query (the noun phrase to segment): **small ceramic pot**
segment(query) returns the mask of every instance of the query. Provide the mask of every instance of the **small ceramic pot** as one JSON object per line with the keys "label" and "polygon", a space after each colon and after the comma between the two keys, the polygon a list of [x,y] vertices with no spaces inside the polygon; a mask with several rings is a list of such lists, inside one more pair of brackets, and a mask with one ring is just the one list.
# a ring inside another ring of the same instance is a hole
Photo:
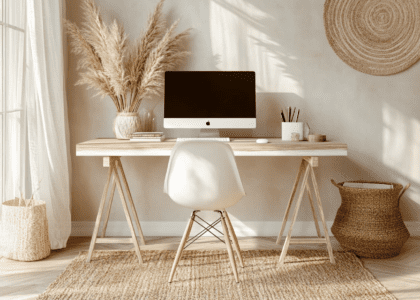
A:
{"label": "small ceramic pot", "polygon": [[114,121],[113,131],[117,139],[130,139],[132,133],[137,132],[140,127],[141,123],[139,115],[137,112],[119,112],[121,113],[117,113],[117,115]]}

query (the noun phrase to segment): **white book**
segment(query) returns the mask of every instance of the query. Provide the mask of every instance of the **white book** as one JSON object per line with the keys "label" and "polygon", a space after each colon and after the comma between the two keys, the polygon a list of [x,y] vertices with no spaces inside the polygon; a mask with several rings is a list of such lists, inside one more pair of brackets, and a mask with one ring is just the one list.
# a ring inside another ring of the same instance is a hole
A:
{"label": "white book", "polygon": [[163,132],[134,132],[133,134],[132,132],[131,138],[150,137],[159,137],[163,136]]}
{"label": "white book", "polygon": [[164,135],[160,137],[134,137],[130,138],[130,141],[137,142],[161,142],[165,140],[165,136]]}
{"label": "white book", "polygon": [[393,185],[386,184],[368,183],[358,183],[350,182],[346,182],[342,185],[345,187],[359,188],[372,189],[392,189],[393,187]]}

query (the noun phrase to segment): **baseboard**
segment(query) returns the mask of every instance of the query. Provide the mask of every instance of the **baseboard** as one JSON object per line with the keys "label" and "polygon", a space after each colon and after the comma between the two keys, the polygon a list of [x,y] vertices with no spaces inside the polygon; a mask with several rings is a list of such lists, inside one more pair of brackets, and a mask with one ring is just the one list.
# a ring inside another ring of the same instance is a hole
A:
{"label": "baseboard", "polygon": [[[251,236],[278,236],[281,226],[281,222],[248,222],[232,221],[232,224],[238,237]],[[182,236],[188,222],[141,222],[142,231],[145,236]],[[124,221],[109,221],[106,236],[131,236],[128,224]],[[91,236],[94,229],[95,222],[84,222],[74,221],[72,224],[71,236]],[[313,222],[307,221],[301,221],[295,223],[293,231],[293,236],[316,236],[316,230]],[[420,222],[404,222],[412,236],[420,236]],[[197,233],[202,229],[197,225],[192,228],[191,236]],[[332,236],[330,229],[333,223],[331,220],[327,225],[329,231],[329,235]],[[215,227],[222,231],[220,224]],[[285,229],[288,230],[290,223],[289,221]],[[208,232],[203,236],[211,236]],[[321,223],[320,227],[322,231]]]}

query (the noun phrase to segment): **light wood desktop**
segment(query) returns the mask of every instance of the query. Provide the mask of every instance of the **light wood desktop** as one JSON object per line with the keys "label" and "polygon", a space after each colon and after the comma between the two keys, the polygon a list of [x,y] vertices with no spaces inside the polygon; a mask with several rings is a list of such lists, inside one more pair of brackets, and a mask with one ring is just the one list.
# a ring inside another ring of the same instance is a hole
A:
{"label": "light wood desktop", "polygon": [[[303,157],[292,190],[284,216],[277,243],[280,243],[299,184],[302,179],[295,208],[293,214],[290,227],[282,250],[279,262],[283,264],[290,243],[326,243],[331,263],[335,262],[322,207],[321,199],[313,168],[319,165],[318,157],[329,156],[347,156],[347,144],[329,141],[312,143],[305,141],[296,142],[284,141],[278,138],[268,138],[269,143],[263,144],[256,143],[256,138],[232,138],[229,144],[232,148],[235,156],[282,156]],[[136,225],[141,241],[145,244],[144,238],[120,158],[122,156],[169,156],[176,142],[176,139],[168,139],[162,142],[133,142],[128,140],[105,139],[87,141],[76,145],[76,156],[102,156],[104,168],[109,166],[108,177],[101,200],[88,255],[88,263],[90,260],[96,243],[133,243],[139,260],[142,261],[139,244],[134,227]],[[114,194],[117,187],[130,230],[133,238],[104,238]],[[310,203],[317,232],[317,238],[292,238],[292,231],[305,191]],[[106,214],[100,238],[98,238],[99,228],[104,210]],[[323,238],[319,225],[316,211],[317,207],[325,235]],[[105,209],[111,177],[112,183],[108,204]],[[309,176],[311,180],[316,201],[313,198],[310,187]],[[134,219],[134,225],[130,213],[130,209]]]}

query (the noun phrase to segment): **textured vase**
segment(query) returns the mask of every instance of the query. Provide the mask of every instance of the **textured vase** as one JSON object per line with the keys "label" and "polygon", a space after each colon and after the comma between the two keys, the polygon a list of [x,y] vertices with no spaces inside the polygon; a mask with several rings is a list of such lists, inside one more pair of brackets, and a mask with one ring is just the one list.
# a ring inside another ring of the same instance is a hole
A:
{"label": "textured vase", "polygon": [[140,127],[141,123],[139,115],[137,112],[122,112],[118,113],[114,121],[113,131],[117,139],[129,139],[132,133],[137,132]]}

